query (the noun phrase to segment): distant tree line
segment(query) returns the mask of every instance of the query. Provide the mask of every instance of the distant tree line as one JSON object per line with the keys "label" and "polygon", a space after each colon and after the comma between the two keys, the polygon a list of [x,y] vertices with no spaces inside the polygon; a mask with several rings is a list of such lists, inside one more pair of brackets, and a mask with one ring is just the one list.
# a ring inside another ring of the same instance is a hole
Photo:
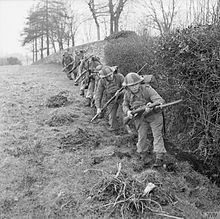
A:
{"label": "distant tree line", "polygon": [[33,61],[38,61],[38,53],[40,53],[41,60],[44,56],[44,50],[46,50],[46,56],[50,55],[50,52],[51,46],[55,54],[57,52],[56,45],[57,43],[60,51],[63,49],[65,43],[68,45],[75,46],[74,37],[75,31],[73,27],[73,17],[68,14],[67,8],[63,2],[54,0],[51,1],[47,0],[42,0],[33,8],[32,8],[27,18],[26,25],[22,33],[23,39],[22,45],[24,46],[28,44],[32,45]]}
{"label": "distant tree line", "polygon": [[[61,51],[66,48],[75,46],[76,35],[80,27],[87,22],[94,23],[96,29],[91,31],[96,32],[96,39],[100,41],[104,34],[103,40],[107,36],[114,34],[116,34],[122,30],[126,30],[126,28],[121,29],[124,23],[124,27],[131,22],[137,22],[128,20],[133,11],[129,11],[129,6],[134,5],[140,8],[143,17],[139,25],[139,29],[135,30],[139,35],[147,37],[157,34],[164,37],[177,28],[182,28],[190,25],[199,24],[211,24],[219,22],[220,8],[220,0],[185,0],[184,2],[180,0],[169,0],[165,1],[161,0],[97,0],[88,0],[80,1],[80,5],[84,4],[85,8],[90,14],[85,12],[82,17],[78,14],[79,8],[77,8],[79,4],[76,0],[37,0],[35,5],[32,7],[26,20],[26,24],[21,35],[23,38],[22,43],[23,47],[27,45],[31,46],[33,62],[58,51]],[[184,12],[179,9],[184,6]],[[72,3],[76,3],[74,8]],[[83,28],[87,28],[85,24]]]}
{"label": "distant tree line", "polygon": [[64,47],[71,47],[75,46],[75,36],[78,29],[81,24],[86,21],[93,19],[96,25],[97,31],[97,39],[100,40],[100,25],[103,21],[101,17],[105,20],[105,25],[109,22],[109,35],[119,31],[119,22],[120,16],[127,2],[133,0],[121,0],[117,1],[113,0],[108,0],[102,1],[96,0],[87,0],[85,1],[90,11],[92,16],[79,20],[75,12],[71,9],[71,5],[69,1],[55,0],[39,0],[37,4],[31,9],[27,18],[25,26],[21,35],[23,37],[22,46],[31,45],[32,49],[33,59],[33,63],[39,59],[39,54],[41,59],[44,58],[45,50],[47,57],[51,52],[56,53],[59,49],[59,51],[64,49]]}
{"label": "distant tree line", "polygon": [[16,57],[9,57],[7,58],[0,58],[0,66],[7,65],[22,65],[21,61]]}

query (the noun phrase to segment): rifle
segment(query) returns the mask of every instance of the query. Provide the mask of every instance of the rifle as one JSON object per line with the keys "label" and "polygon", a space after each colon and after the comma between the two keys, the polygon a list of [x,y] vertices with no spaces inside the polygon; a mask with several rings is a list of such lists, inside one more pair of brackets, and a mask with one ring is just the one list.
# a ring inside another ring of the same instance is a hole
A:
{"label": "rifle", "polygon": [[[81,77],[85,75],[85,73],[90,69],[88,69],[84,71],[75,79],[75,83],[77,83],[81,78]],[[77,62],[79,63],[71,70],[73,71],[80,65],[81,61]],[[94,55],[90,55],[90,56],[83,60],[83,62],[87,61],[87,60],[93,56]]]}
{"label": "rifle", "polygon": [[73,61],[70,63],[61,70],[64,71],[70,66],[70,65],[74,63],[74,61]]}
{"label": "rifle", "polygon": [[[75,83],[76,83],[85,75],[88,70],[89,72],[89,69],[88,69],[84,71],[75,79]],[[92,55],[91,55],[84,60],[82,61],[84,62],[88,60],[90,58],[94,56]],[[76,69],[76,68],[80,63],[80,61],[77,65],[72,71]]]}
{"label": "rifle", "polygon": [[[122,86],[119,90],[115,92],[114,96],[107,102],[106,102],[102,108],[100,113],[95,115],[91,120],[91,122],[95,120],[100,114],[102,114],[109,104],[116,98],[118,94],[120,94],[121,91],[126,88],[126,86]],[[142,67],[137,73],[138,75],[142,70],[142,69],[149,63],[145,63]]]}
{"label": "rifle", "polygon": [[[146,105],[140,107],[134,110],[131,111],[133,112],[131,112],[134,117],[135,117],[139,115],[144,113],[144,115],[146,115],[153,111],[153,110],[158,109],[162,109],[169,106],[174,105],[178,103],[182,102],[182,99],[181,99],[168,103],[164,104],[160,105],[162,104],[157,104],[148,108],[150,108],[150,110],[146,112],[145,109],[146,109]],[[127,115],[124,119],[124,123],[125,125],[129,123],[132,119],[133,118],[128,117]]]}
{"label": "rifle", "polygon": [[90,70],[86,70],[84,71],[76,78],[74,82],[77,83],[87,72],[88,71]]}
{"label": "rifle", "polygon": [[98,116],[102,114],[108,106],[118,95],[125,87],[121,87],[120,89],[116,91],[114,95],[107,101],[101,109],[101,112],[97,114],[90,120],[91,122],[95,120]]}

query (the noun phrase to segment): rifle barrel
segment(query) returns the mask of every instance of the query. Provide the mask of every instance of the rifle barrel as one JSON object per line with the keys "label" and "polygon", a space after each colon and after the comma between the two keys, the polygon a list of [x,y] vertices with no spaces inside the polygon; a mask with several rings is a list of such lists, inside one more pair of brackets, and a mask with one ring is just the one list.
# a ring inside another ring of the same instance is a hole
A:
{"label": "rifle barrel", "polygon": [[[157,106],[155,106],[156,109],[159,108],[161,109],[169,106],[174,105],[178,103],[182,102],[182,99],[180,99],[172,102]],[[143,106],[138,110],[138,109],[132,112],[134,113],[131,114],[135,115],[133,114],[141,113],[143,111],[143,114],[145,110],[143,110]],[[127,116],[124,118],[124,123],[125,125],[129,123],[131,120],[131,118]],[[153,106],[152,110],[154,108]]]}
{"label": "rifle barrel", "polygon": [[183,99],[181,99],[168,103],[157,106],[154,107],[156,108],[162,108],[170,106],[176,104],[183,101],[181,100]]}

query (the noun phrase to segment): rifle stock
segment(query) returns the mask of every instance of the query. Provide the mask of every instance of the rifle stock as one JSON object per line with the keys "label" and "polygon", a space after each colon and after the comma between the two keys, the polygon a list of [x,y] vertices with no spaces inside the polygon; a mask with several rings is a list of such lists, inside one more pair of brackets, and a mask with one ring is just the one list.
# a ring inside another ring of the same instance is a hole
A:
{"label": "rifle stock", "polygon": [[162,109],[169,106],[174,105],[178,103],[182,102],[182,99],[178,99],[180,100],[175,101],[165,104],[160,105],[156,105],[152,107],[149,108],[151,109],[147,112],[145,112],[146,106],[147,105],[142,106],[137,109],[133,110],[132,113],[133,117],[131,118],[127,116],[124,119],[124,124],[127,125],[132,119],[134,117],[137,115],[145,113],[146,116],[148,114],[155,109]]}

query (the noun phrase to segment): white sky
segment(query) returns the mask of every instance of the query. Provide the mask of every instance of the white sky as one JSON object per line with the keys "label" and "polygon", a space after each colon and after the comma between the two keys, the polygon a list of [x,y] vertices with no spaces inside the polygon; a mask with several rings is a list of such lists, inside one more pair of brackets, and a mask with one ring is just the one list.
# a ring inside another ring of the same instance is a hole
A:
{"label": "white sky", "polygon": [[[25,20],[28,15],[29,10],[36,0],[0,0],[0,57],[5,56],[16,53],[20,53],[24,55],[30,54],[30,50],[26,47],[21,46],[22,37],[20,35],[25,25]],[[91,21],[84,24],[80,29],[76,36],[76,43],[77,45],[88,42],[88,36],[95,40],[96,36],[92,36],[96,33],[94,22]],[[126,26],[122,26],[122,28],[134,30],[138,23],[138,19],[137,18],[141,16],[141,12],[137,8],[134,13],[129,14]],[[86,14],[90,14],[88,7],[87,8],[84,0],[75,0],[74,3],[78,13]],[[190,0],[178,0],[182,3],[179,9],[183,9],[183,6]],[[204,0],[194,0],[194,2],[201,1],[206,1]],[[214,2],[217,0],[210,0],[210,2]],[[168,2],[170,0],[164,0],[164,2]],[[181,14],[183,16],[184,9]],[[65,0],[68,1],[73,1],[71,0]],[[102,32],[104,33],[104,29]]]}
{"label": "white sky", "polygon": [[[25,26],[26,16],[27,18],[29,10],[36,2],[36,0],[0,0],[0,57],[5,56],[16,53],[20,53],[25,56],[28,54],[31,55],[30,48],[29,50],[28,46],[23,47],[21,46],[22,42],[22,37],[19,35],[23,32],[22,31]],[[79,0],[77,1],[75,0],[75,8],[77,8],[79,12],[88,9],[85,4],[83,6],[82,4],[84,0]],[[81,33],[82,34],[76,37],[76,41],[81,44],[82,43],[86,43],[87,39],[85,39],[84,35]],[[85,31],[85,29],[80,31]]]}
{"label": "white sky", "polygon": [[14,53],[21,53],[25,55],[29,51],[26,49],[21,47],[21,39],[20,34],[22,31],[24,27],[25,19],[27,17],[29,9],[30,9],[33,4],[34,0],[0,0],[0,56],[6,56],[7,54]]}

